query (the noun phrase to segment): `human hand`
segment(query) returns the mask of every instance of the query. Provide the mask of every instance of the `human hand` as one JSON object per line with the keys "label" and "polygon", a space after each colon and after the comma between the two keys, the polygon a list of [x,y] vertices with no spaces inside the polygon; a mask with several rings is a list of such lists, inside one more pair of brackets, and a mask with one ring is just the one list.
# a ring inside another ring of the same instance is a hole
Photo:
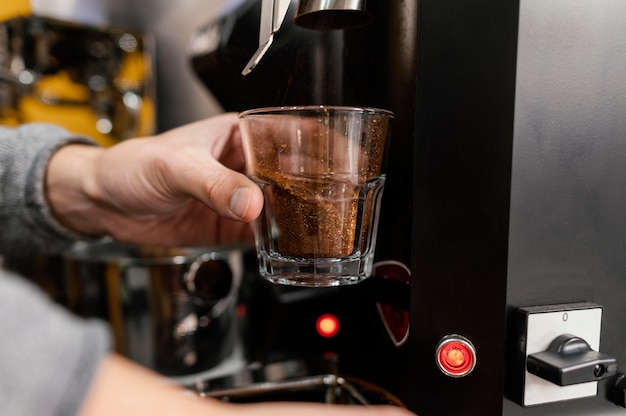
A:
{"label": "human hand", "polygon": [[214,403],[210,406],[224,405],[223,410],[215,413],[227,416],[337,416],[415,416],[414,414],[403,408],[387,405],[375,405],[366,407],[353,405],[331,405],[319,403],[287,402],[266,402],[250,404],[232,404]]}
{"label": "human hand", "polygon": [[319,403],[289,402],[270,402],[243,404],[225,403],[213,398],[201,398],[157,374],[136,364],[121,356],[111,355],[103,360],[81,409],[80,416],[108,416],[112,414],[122,416],[149,415],[153,416],[168,415],[202,416],[209,415],[232,416],[403,416],[410,416],[414,414],[400,407],[378,405],[374,406],[338,405],[331,405]]}
{"label": "human hand", "polygon": [[229,113],[186,125],[152,137],[127,140],[106,149],[82,145],[70,145],[61,149],[52,157],[47,172],[46,193],[54,214],[61,223],[82,234],[108,235],[118,240],[133,243],[157,245],[211,245],[253,240],[253,235],[249,223],[259,215],[263,204],[263,197],[259,188],[243,174],[244,162],[236,114]]}

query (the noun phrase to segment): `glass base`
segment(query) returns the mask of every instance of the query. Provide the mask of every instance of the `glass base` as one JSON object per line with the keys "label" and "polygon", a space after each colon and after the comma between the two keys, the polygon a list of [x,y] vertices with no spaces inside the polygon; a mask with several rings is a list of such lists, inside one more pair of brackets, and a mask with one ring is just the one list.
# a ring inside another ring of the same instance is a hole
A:
{"label": "glass base", "polygon": [[273,283],[294,286],[317,287],[327,287],[356,284],[367,278],[371,273],[372,261],[370,257],[363,258],[315,259],[276,258],[265,256],[260,256],[260,273],[263,278]]}

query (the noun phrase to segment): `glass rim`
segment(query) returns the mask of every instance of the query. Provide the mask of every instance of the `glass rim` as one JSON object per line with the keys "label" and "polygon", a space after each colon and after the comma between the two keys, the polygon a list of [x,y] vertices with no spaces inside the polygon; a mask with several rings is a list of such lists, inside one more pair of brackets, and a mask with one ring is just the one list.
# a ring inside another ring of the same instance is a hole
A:
{"label": "glass rim", "polygon": [[330,105],[301,105],[297,106],[280,106],[255,108],[242,111],[238,113],[238,118],[244,118],[248,116],[261,115],[284,115],[291,114],[294,112],[302,112],[323,110],[327,110],[360,113],[374,113],[394,118],[394,114],[392,111],[380,108],[363,106],[352,106]]}

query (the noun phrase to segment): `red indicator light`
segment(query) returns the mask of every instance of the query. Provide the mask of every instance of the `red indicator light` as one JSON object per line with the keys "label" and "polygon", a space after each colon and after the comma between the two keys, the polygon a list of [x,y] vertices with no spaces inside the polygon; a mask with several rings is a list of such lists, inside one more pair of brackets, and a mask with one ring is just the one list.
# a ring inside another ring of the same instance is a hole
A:
{"label": "red indicator light", "polygon": [[449,366],[453,368],[462,368],[469,359],[467,352],[465,347],[460,345],[448,346],[442,355],[444,356],[444,362]]}
{"label": "red indicator light", "polygon": [[316,325],[316,329],[319,335],[326,338],[329,338],[334,336],[338,333],[340,325],[339,326],[339,321],[334,315],[330,314],[322,314],[317,320]]}
{"label": "red indicator light", "polygon": [[452,377],[461,377],[467,375],[474,369],[476,362],[476,353],[472,344],[466,338],[459,336],[451,336],[443,339],[440,343],[437,349],[436,359],[439,367],[444,373]]}

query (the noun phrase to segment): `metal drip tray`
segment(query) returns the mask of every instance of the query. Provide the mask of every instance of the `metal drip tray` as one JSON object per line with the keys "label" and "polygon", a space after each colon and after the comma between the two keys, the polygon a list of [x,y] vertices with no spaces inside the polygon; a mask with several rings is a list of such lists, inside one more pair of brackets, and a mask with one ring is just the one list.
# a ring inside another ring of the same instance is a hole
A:
{"label": "metal drip tray", "polygon": [[230,388],[200,392],[201,396],[216,398],[229,402],[240,403],[246,403],[268,401],[288,401],[317,402],[333,404],[367,405],[378,404],[387,404],[405,407],[401,401],[391,394],[383,389],[365,381],[359,379],[331,374],[302,377],[279,381],[254,383],[244,387]]}
{"label": "metal drip tray", "polygon": [[332,361],[323,361],[296,359],[264,364],[254,363],[227,374],[221,372],[214,374],[188,378],[181,384],[203,397],[215,398],[226,402],[241,403],[284,401],[358,405],[362,406],[384,404],[406,407],[398,398],[384,389],[370,382],[354,377],[340,374],[333,366]]}

